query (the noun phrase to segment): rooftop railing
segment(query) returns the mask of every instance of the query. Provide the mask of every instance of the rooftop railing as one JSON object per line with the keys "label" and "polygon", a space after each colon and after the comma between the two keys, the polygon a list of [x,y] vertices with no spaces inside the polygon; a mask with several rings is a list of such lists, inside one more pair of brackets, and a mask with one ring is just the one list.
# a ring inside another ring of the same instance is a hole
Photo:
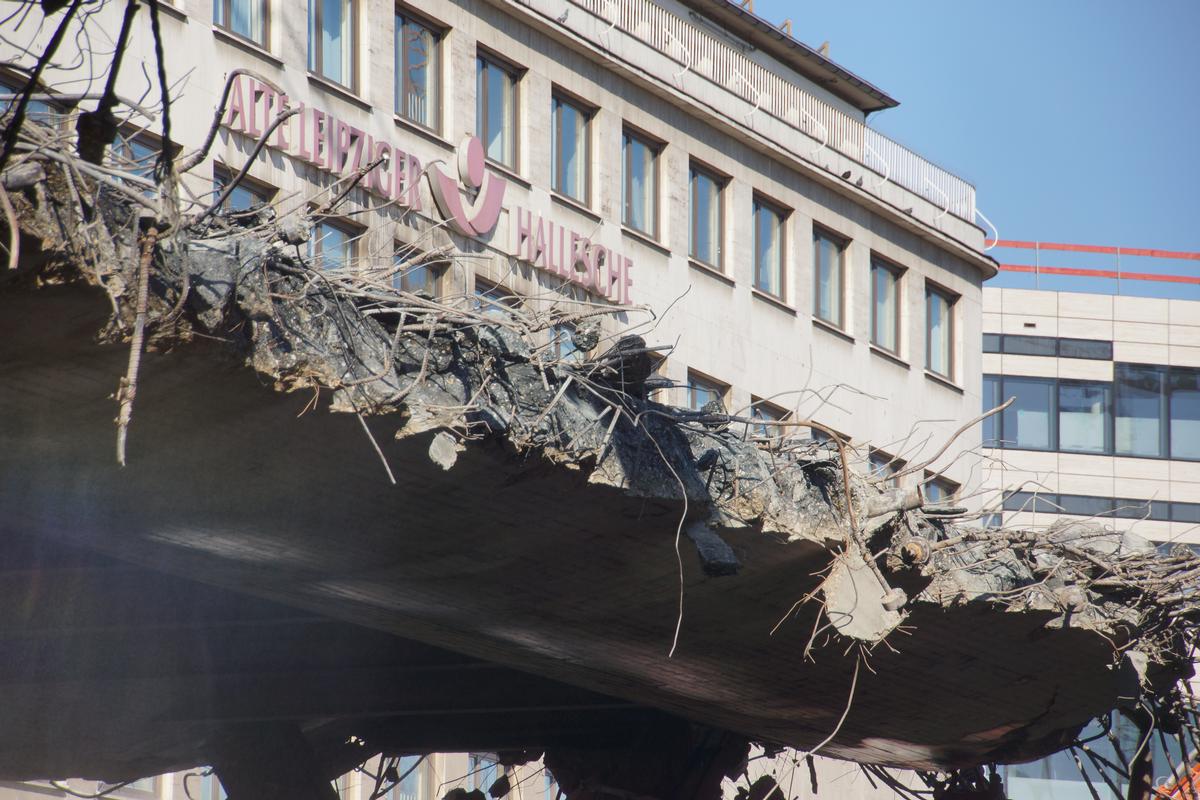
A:
{"label": "rooftop railing", "polygon": [[820,146],[809,152],[798,152],[790,141],[779,143],[809,162],[826,146],[876,173],[875,190],[888,180],[922,197],[939,208],[973,224],[975,220],[975,190],[971,184],[932,163],[749,57],[741,49],[719,38],[651,0],[569,0],[607,24],[607,32],[616,29],[640,41],[681,65],[677,77],[692,71],[744,100],[757,112],[769,114],[813,138]]}

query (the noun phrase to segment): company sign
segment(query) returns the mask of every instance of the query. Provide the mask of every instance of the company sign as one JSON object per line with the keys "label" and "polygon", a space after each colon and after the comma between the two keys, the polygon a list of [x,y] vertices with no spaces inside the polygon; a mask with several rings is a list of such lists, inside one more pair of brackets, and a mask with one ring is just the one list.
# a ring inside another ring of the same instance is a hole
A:
{"label": "company sign", "polygon": [[[439,160],[424,166],[416,155],[313,106],[299,103],[299,114],[279,125],[266,144],[336,177],[350,176],[380,160],[379,164],[365,173],[361,186],[369,193],[406,209],[422,211],[420,177],[425,174],[436,211],[448,228],[465,237],[486,237],[494,231],[503,210],[508,182],[487,170],[483,146],[478,137],[468,136],[457,147],[456,175],[447,175]],[[632,260],[572,230],[521,207],[509,208],[515,241],[510,251],[516,258],[621,304],[630,304]],[[259,139],[279,112],[290,105],[290,98],[248,75],[238,75],[231,87],[227,111],[221,123],[226,129]],[[464,197],[464,190],[474,198],[469,203]]]}

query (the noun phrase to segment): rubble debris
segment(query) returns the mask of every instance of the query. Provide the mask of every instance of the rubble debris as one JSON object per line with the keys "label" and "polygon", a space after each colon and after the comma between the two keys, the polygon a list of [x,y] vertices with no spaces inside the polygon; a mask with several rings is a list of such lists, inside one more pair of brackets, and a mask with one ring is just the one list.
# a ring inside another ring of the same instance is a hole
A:
{"label": "rubble debris", "polygon": [[[300,210],[276,219],[273,213],[237,214],[203,208],[173,220],[150,198],[74,157],[36,125],[28,125],[1,180],[18,218],[21,259],[17,270],[0,278],[0,291],[82,282],[107,294],[113,314],[100,339],[126,344],[144,335],[146,348],[184,348],[196,338],[215,339],[279,391],[330,392],[332,410],[392,424],[399,440],[434,432],[428,457],[448,471],[467,448],[497,446],[548,466],[578,473],[587,484],[650,500],[682,502],[687,510],[679,522],[710,577],[736,575],[740,561],[724,535],[749,531],[787,545],[802,543],[827,550],[832,564],[819,592],[825,618],[843,640],[874,646],[888,639],[919,605],[949,608],[975,603],[1005,613],[1045,612],[1047,628],[1091,631],[1114,643],[1112,669],[1136,666],[1135,702],[1165,719],[1187,720],[1178,683],[1190,674],[1199,596],[1200,558],[1188,551],[1162,556],[1132,534],[1115,534],[1098,523],[1069,523],[1044,531],[972,528],[963,508],[930,508],[920,490],[886,491],[854,472],[840,440],[831,451],[795,434],[816,424],[795,418],[775,424],[782,435],[758,442],[745,435],[748,426],[765,424],[710,405],[697,413],[661,404],[647,396],[656,348],[637,333],[602,335],[599,320],[610,310],[566,303],[543,310],[474,308],[468,297],[435,299],[393,287],[393,260],[377,268],[323,270],[299,251],[313,220]],[[579,360],[557,359],[548,352],[547,333],[561,322],[578,323],[572,342],[587,353]],[[119,397],[132,448],[154,446],[138,440],[132,390]],[[147,208],[154,214],[152,239],[139,235],[137,222]],[[557,753],[564,775],[592,770]],[[136,385],[133,361],[126,386]]]}

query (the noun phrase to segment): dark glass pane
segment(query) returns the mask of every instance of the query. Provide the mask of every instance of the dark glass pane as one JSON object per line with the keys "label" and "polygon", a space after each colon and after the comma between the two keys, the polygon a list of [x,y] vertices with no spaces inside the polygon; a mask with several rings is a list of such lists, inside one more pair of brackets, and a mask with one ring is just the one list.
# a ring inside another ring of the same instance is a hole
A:
{"label": "dark glass pane", "polygon": [[1021,491],[1009,493],[1005,498],[1003,505],[1004,510],[1049,513],[1059,513],[1057,495],[1050,493],[1035,493]]}
{"label": "dark glass pane", "polygon": [[1092,516],[1108,514],[1113,511],[1113,500],[1109,498],[1072,495],[1059,495],[1059,504],[1061,508],[1061,513],[1082,516]]}
{"label": "dark glass pane", "polygon": [[1141,499],[1122,499],[1118,498],[1113,501],[1116,517],[1124,519],[1141,519],[1164,520],[1169,519],[1169,504],[1161,501],[1152,501]]}
{"label": "dark glass pane", "polygon": [[[998,406],[1002,401],[1000,397],[1001,380],[999,376],[984,376],[983,380],[982,401],[982,411],[987,411]],[[993,414],[983,420],[981,430],[981,440],[986,447],[998,447],[1000,437],[999,420],[1001,415]]]}
{"label": "dark glass pane", "polygon": [[1179,368],[1170,368],[1170,400],[1169,404],[1170,420],[1170,457],[1176,459],[1200,460],[1200,370]]}
{"label": "dark glass pane", "polygon": [[1001,353],[1001,338],[1000,334],[993,334],[983,333],[983,353]]}
{"label": "dark glass pane", "polygon": [[1194,503],[1174,502],[1170,504],[1171,508],[1171,518],[1173,521],[1194,523],[1200,523],[1200,504]]}
{"label": "dark glass pane", "polygon": [[1112,452],[1109,440],[1111,404],[1111,385],[1106,383],[1072,383],[1064,382],[1059,384],[1059,442],[1058,449],[1064,451],[1094,453]]}
{"label": "dark glass pane", "polygon": [[1003,381],[1003,396],[1015,398],[1013,403],[1002,414],[1003,446],[1021,449],[1052,449],[1055,441],[1054,430],[1054,380],[1048,379],[1006,377]]}
{"label": "dark glass pane", "polygon": [[1164,421],[1165,411],[1165,369],[1160,367],[1124,364],[1116,364],[1115,369],[1116,412],[1115,427],[1115,450],[1118,455],[1128,455],[1164,457],[1165,431]]}
{"label": "dark glass pane", "polygon": [[1112,360],[1112,343],[1108,341],[1062,338],[1058,343],[1060,357],[1069,358],[1078,358]]}
{"label": "dark glass pane", "polygon": [[1003,351],[1010,354],[1040,356],[1056,356],[1056,339],[1052,337],[1005,335],[1003,339]]}

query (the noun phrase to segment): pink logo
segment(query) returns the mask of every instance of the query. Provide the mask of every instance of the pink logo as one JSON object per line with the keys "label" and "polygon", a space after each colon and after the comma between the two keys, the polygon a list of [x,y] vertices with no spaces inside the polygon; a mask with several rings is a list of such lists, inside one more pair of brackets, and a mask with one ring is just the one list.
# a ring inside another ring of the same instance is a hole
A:
{"label": "pink logo", "polygon": [[462,184],[470,191],[478,191],[474,201],[469,208],[464,205],[458,184],[454,178],[446,175],[438,164],[430,164],[427,172],[434,201],[450,228],[460,234],[467,236],[483,236],[492,231],[498,220],[508,182],[485,171],[485,161],[483,145],[477,136],[467,136],[460,144],[457,151],[458,173]]}

